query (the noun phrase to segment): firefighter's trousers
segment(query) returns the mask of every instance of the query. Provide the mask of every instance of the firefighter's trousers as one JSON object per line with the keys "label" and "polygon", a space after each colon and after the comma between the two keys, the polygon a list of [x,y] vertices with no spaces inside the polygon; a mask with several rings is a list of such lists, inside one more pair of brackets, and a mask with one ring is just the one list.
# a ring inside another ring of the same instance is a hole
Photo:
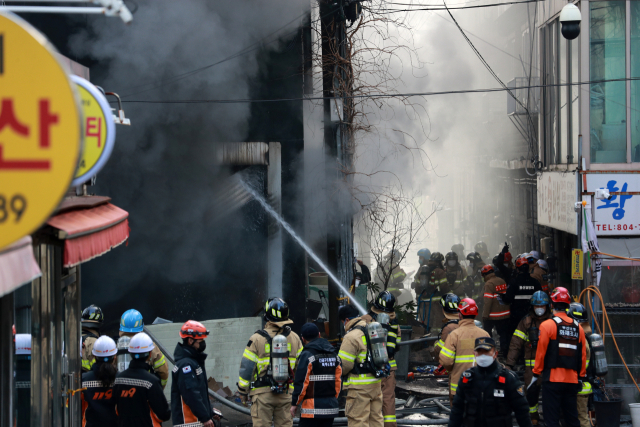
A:
{"label": "firefighter's trousers", "polygon": [[396,376],[396,371],[391,371],[390,375],[382,380],[381,385],[383,398],[382,411],[384,423],[384,427],[396,427],[395,398]]}
{"label": "firefighter's trousers", "polygon": [[[533,425],[537,425],[540,419],[539,412],[539,401],[535,405],[529,408],[529,411],[532,422]],[[532,381],[533,377],[532,367],[528,366],[525,367],[524,378],[525,390],[529,385]]]}
{"label": "firefighter's trousers", "polygon": [[289,427],[293,427],[293,421],[290,413],[291,401],[291,395],[287,393],[278,394],[269,392],[252,396],[253,403],[251,407],[251,414],[253,426],[258,427]]}
{"label": "firefighter's trousers", "polygon": [[381,388],[379,383],[363,389],[357,389],[349,388],[347,393],[345,411],[348,422],[348,427],[383,427],[383,419],[382,410],[383,400]]}
{"label": "firefighter's trousers", "polygon": [[580,423],[580,427],[591,427],[588,415],[588,410],[589,394],[578,394],[577,399],[577,404],[578,416]]}

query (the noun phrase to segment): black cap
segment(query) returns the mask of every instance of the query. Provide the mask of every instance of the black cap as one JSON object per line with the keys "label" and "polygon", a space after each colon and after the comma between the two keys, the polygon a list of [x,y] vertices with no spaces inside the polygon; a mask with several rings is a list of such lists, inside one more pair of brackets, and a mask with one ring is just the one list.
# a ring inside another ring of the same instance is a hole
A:
{"label": "black cap", "polygon": [[496,347],[496,344],[493,338],[489,337],[479,337],[481,338],[476,338],[475,343],[475,350],[481,349],[486,350],[491,350],[491,349]]}
{"label": "black cap", "polygon": [[351,304],[349,304],[339,308],[338,316],[340,321],[344,321],[346,319],[352,319],[356,318],[360,316],[360,314],[357,308]]}
{"label": "black cap", "polygon": [[306,323],[302,326],[301,333],[302,337],[307,340],[309,341],[319,337],[319,330],[317,326],[313,323]]}

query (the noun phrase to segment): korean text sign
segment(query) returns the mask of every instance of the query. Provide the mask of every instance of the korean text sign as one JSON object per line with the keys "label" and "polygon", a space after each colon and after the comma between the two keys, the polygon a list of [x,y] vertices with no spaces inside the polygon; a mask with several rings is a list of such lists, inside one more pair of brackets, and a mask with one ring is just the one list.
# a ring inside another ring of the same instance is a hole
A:
{"label": "korean text sign", "polygon": [[[610,235],[640,235],[640,195],[612,195],[609,199],[594,199],[594,225],[597,235],[601,236]],[[640,192],[640,174],[610,174],[586,174],[586,182],[585,191],[592,192],[599,188],[607,188],[610,193],[619,192]]]}
{"label": "korean text sign", "polygon": [[17,16],[10,13],[0,13],[0,80],[3,89],[0,95],[0,249],[37,230],[55,210],[67,191],[76,169],[81,147],[81,129],[79,99],[63,65],[58,61],[54,50],[43,35]]}

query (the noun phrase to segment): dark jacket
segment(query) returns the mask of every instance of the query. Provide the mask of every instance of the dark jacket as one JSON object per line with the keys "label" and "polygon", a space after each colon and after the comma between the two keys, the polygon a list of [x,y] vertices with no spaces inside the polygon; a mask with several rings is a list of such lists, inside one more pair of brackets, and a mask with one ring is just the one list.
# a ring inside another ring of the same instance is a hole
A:
{"label": "dark jacket", "polygon": [[340,359],[336,354],[334,349],[328,341],[322,338],[317,338],[307,343],[299,357],[295,374],[294,389],[292,396],[292,406],[301,405],[301,418],[333,418],[337,416],[339,411],[338,398],[341,388],[341,381],[342,371]]}
{"label": "dark jacket", "polygon": [[151,368],[148,364],[140,360],[133,359],[130,363],[128,369],[117,375],[113,390],[118,413],[119,427],[161,427],[162,422],[171,419],[171,413],[169,405],[164,394],[160,379],[150,372]]}
{"label": "dark jacket", "polygon": [[532,427],[529,412],[529,406],[526,399],[524,386],[513,372],[507,370],[495,360],[492,365],[486,368],[476,366],[464,372],[460,377],[456,395],[453,400],[448,427],[512,427],[511,414],[513,411],[520,427]]}
{"label": "dark jacket", "polygon": [[542,290],[540,283],[527,272],[519,272],[508,284],[507,291],[502,297],[503,302],[510,304],[510,320],[517,325],[524,316],[526,316],[530,308],[530,300],[534,293]]}
{"label": "dark jacket", "polygon": [[81,394],[83,426],[90,427],[113,427],[117,425],[116,402],[113,393],[112,386],[104,387],[101,381],[98,380],[97,373],[100,364],[94,363],[89,371],[82,374],[82,388],[86,388]]}
{"label": "dark jacket", "polygon": [[199,352],[191,347],[178,343],[174,351],[175,364],[172,373],[171,404],[173,422],[174,426],[198,422],[206,422],[212,419],[212,408],[208,396],[207,375],[205,369],[205,362],[207,355]]}

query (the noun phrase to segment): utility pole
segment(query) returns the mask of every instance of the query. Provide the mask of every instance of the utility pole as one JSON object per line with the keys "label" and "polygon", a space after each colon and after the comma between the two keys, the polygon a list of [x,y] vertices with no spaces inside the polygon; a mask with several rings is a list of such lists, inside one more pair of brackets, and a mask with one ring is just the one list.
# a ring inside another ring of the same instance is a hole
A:
{"label": "utility pole", "polygon": [[[330,205],[327,210],[327,255],[328,267],[334,272],[344,286],[348,287],[353,279],[353,238],[351,204],[349,193],[341,183],[350,178],[351,156],[349,152],[351,133],[349,129],[350,124],[344,107],[350,94],[351,84],[344,69],[346,54],[346,18],[344,12],[346,0],[326,1],[321,0],[320,4],[324,109],[324,143],[326,159],[327,201]],[[338,309],[341,290],[335,283],[329,280],[329,313],[330,325],[329,334],[331,339],[336,339],[339,332]]]}

